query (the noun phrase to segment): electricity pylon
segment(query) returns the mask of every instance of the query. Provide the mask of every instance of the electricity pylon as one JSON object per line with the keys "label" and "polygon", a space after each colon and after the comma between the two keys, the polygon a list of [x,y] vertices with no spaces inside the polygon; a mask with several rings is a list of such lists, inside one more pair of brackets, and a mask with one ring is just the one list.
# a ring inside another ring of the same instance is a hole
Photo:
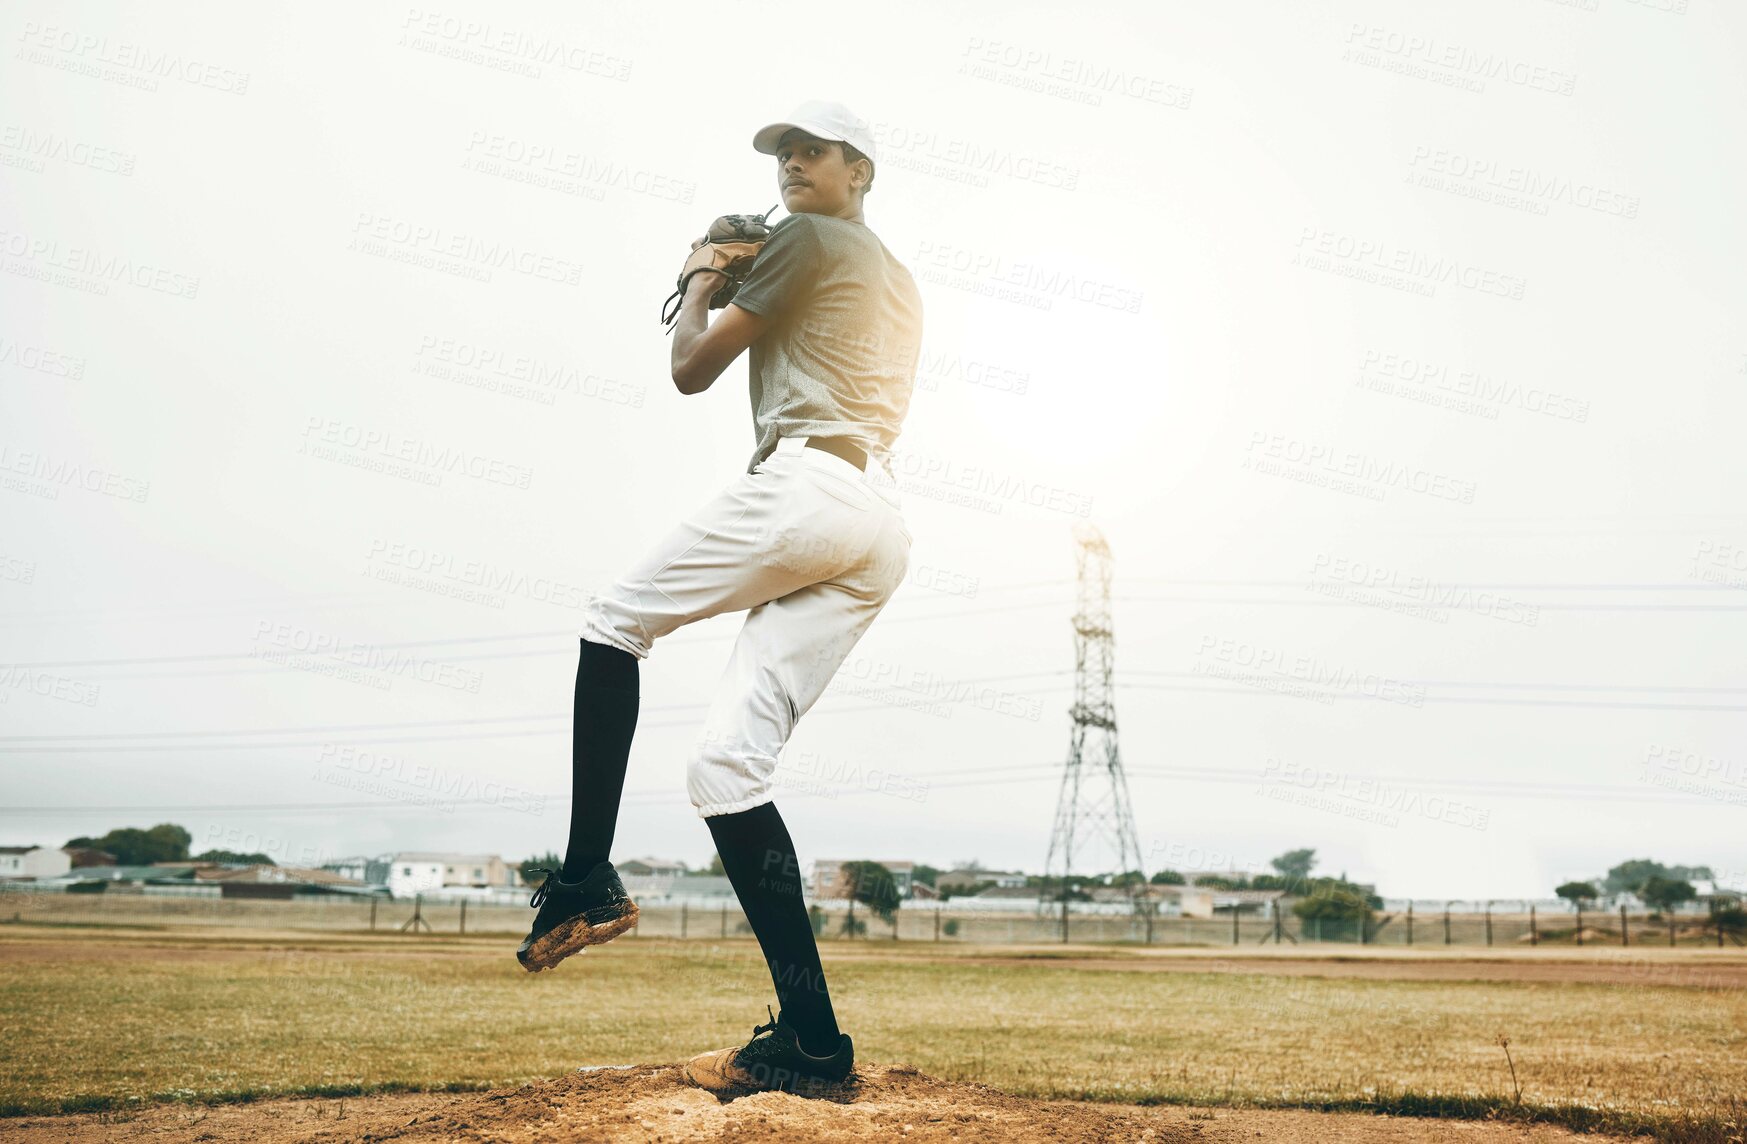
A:
{"label": "electricity pylon", "polygon": [[[1078,607],[1074,617],[1076,677],[1070,742],[1046,864],[1046,875],[1060,879],[1064,896],[1069,877],[1112,869],[1120,873],[1139,869],[1145,878],[1126,778],[1120,762],[1113,697],[1113,634],[1110,594],[1112,556],[1100,529],[1087,524],[1077,524]],[[1086,862],[1095,856],[1110,865],[1088,868]]]}

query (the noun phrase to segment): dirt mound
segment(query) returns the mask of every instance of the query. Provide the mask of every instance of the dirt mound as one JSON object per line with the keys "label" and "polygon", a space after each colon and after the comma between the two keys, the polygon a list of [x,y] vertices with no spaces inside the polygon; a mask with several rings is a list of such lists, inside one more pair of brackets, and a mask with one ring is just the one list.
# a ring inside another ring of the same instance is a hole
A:
{"label": "dirt mound", "polygon": [[1293,1112],[1206,1111],[1029,1099],[998,1092],[978,1084],[937,1081],[909,1067],[862,1065],[853,1083],[819,1099],[763,1092],[725,1102],[687,1083],[673,1064],[588,1068],[559,1078],[492,1092],[397,1094],[359,1098],[289,1099],[216,1106],[165,1105],[133,1112],[0,1121],[0,1135],[19,1142],[83,1140],[272,1144],[290,1142],[456,1141],[519,1144],[586,1141],[676,1142],[740,1140],[803,1143],[865,1141],[1122,1141],[1155,1144],[1253,1144],[1258,1138],[1290,1144],[1318,1142],[1455,1141],[1480,1143],[1576,1141],[1570,1133],[1551,1128]]}

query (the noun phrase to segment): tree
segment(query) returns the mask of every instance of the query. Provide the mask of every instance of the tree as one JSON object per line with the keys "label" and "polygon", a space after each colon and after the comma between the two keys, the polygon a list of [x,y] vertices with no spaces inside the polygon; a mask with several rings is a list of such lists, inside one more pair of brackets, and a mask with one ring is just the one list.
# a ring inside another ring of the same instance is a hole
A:
{"label": "tree", "polygon": [[1727,936],[1737,945],[1743,944],[1743,937],[1747,935],[1747,910],[1737,903],[1725,906],[1720,906],[1714,910],[1706,928],[1712,928]]}
{"label": "tree", "polygon": [[1681,903],[1693,900],[1696,896],[1695,888],[1688,881],[1650,876],[1636,892],[1657,914],[1667,914]]}
{"label": "tree", "polygon": [[177,825],[165,823],[147,829],[131,828],[114,829],[100,838],[80,837],[69,840],[66,847],[81,847],[102,850],[115,855],[117,865],[149,865],[154,863],[187,860],[192,839],[188,831]]}
{"label": "tree", "polygon": [[1322,938],[1352,936],[1357,934],[1371,921],[1372,907],[1363,892],[1331,886],[1320,887],[1294,904],[1292,910],[1303,922],[1315,922],[1318,935]]}
{"label": "tree", "polygon": [[1586,904],[1596,899],[1599,895],[1594,885],[1588,882],[1571,881],[1560,885],[1554,891],[1557,896],[1572,903],[1575,909],[1581,909]]}
{"label": "tree", "polygon": [[936,885],[938,876],[943,871],[928,865],[918,865],[913,868],[913,881],[932,886]]}
{"label": "tree", "polygon": [[969,885],[959,885],[940,892],[940,900],[947,900],[953,897],[972,897],[987,889],[998,885],[994,880],[985,880]]}
{"label": "tree", "polygon": [[1154,873],[1149,881],[1153,884],[1172,885],[1184,885],[1186,880],[1183,874],[1175,870],[1163,869]]}
{"label": "tree", "polygon": [[539,869],[562,870],[563,858],[548,850],[545,854],[524,859],[519,865],[519,872],[524,883],[537,886],[545,879],[535,872]]}
{"label": "tree", "polygon": [[1271,860],[1270,864],[1280,876],[1290,881],[1304,882],[1308,880],[1311,871],[1316,863],[1316,853],[1314,849],[1305,848],[1288,851]]}
{"label": "tree", "polygon": [[725,869],[718,853],[713,852],[711,859],[706,871],[707,875],[720,876],[725,876]]}
{"label": "tree", "polygon": [[849,913],[845,922],[846,933],[857,933],[854,917],[854,904],[858,901],[868,905],[883,921],[891,922],[901,901],[894,876],[883,864],[871,861],[851,861],[842,866],[840,876],[850,902]]}
{"label": "tree", "polygon": [[277,865],[272,858],[262,853],[243,853],[229,850],[211,849],[194,856],[192,860],[196,861],[235,865]]}
{"label": "tree", "polygon": [[1629,892],[1636,893],[1652,877],[1675,878],[1675,872],[1661,863],[1646,858],[1628,860],[1610,868],[1604,880],[1604,889],[1610,894]]}

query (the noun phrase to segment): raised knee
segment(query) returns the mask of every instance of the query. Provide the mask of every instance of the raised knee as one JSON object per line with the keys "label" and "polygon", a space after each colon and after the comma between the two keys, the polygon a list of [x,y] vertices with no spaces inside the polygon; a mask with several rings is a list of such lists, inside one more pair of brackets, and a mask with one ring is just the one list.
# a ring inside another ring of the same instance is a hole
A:
{"label": "raised knee", "polygon": [[695,743],[687,768],[687,784],[690,800],[701,816],[739,812],[770,800],[769,779],[777,760],[749,744],[707,730]]}

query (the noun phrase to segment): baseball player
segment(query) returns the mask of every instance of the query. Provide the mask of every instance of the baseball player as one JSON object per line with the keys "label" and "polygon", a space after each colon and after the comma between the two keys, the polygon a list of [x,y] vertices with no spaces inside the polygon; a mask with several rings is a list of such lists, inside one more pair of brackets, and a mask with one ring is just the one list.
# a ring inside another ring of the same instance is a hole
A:
{"label": "baseball player", "polygon": [[922,333],[922,302],[913,277],[865,223],[864,200],[874,182],[875,147],[865,124],[839,103],[810,101],[753,135],[754,150],[774,157],[785,218],[765,229],[749,260],[745,249],[700,239],[682,270],[670,370],[680,394],[702,394],[747,349],[755,447],[745,472],[675,527],[585,610],[574,706],[572,819],[566,858],[531,898],[539,910],[517,958],[534,972],[630,929],[638,913],[608,858],[639,704],[639,664],[656,640],[693,621],[740,609],[748,612],[689,760],[687,786],[768,964],[780,1009],[746,1044],[699,1055],[684,1066],[688,1080],[719,1094],[770,1089],[804,1091],[845,1080],[853,1064],[852,1039],[838,1028],[803,897],[800,862],[773,797],[771,780],[783,746],[907,572],[911,544],[889,457],[908,410]]}

